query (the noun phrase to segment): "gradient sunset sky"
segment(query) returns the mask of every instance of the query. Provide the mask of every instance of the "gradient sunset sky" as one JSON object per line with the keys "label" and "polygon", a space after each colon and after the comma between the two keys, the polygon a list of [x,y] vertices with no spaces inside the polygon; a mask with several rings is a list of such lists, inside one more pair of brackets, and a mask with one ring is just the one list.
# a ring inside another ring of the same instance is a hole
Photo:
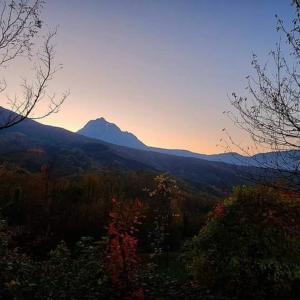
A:
{"label": "gradient sunset sky", "polygon": [[186,149],[202,153],[212,153],[223,152],[216,145],[222,136],[222,128],[227,127],[239,140],[247,139],[236,130],[222,112],[231,108],[227,96],[233,91],[245,94],[246,76],[251,73],[251,54],[256,53],[264,63],[268,53],[279,39],[279,35],[276,31],[275,13],[287,20],[291,19],[293,13],[289,0],[177,0],[48,0],[43,15],[46,22],[50,26],[59,25],[59,34],[57,40],[57,58],[65,67],[56,77],[52,83],[51,89],[55,91],[70,89],[71,94],[59,114],[50,117],[42,123],[63,127],[73,131],[79,130],[88,120],[103,117],[125,130],[132,132],[145,143],[152,146]]}

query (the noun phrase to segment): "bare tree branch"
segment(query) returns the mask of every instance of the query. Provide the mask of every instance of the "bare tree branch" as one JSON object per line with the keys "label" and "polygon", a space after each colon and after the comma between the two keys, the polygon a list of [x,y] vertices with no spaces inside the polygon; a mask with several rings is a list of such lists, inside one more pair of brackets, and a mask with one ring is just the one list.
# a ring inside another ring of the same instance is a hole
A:
{"label": "bare tree branch", "polygon": [[238,147],[241,153],[247,156],[252,156],[252,161],[255,165],[280,171],[283,170],[284,175],[300,176],[300,74],[299,70],[300,58],[300,1],[294,0],[293,5],[295,9],[295,16],[292,22],[292,28],[287,29],[283,21],[277,17],[277,30],[283,33],[286,38],[286,44],[290,51],[287,58],[286,52],[282,50],[282,41],[278,43],[276,49],[270,53],[271,60],[271,64],[262,65],[259,61],[255,54],[253,55],[252,64],[256,75],[247,77],[248,82],[247,89],[249,93],[248,97],[239,96],[234,92],[230,98],[231,103],[235,110],[234,112],[226,112],[235,125],[249,135],[256,148],[265,149],[273,153],[272,160],[268,159],[271,155],[265,153],[265,160],[259,155],[259,160],[255,160],[258,156],[253,156],[249,147],[245,148],[235,143],[229,134],[227,137],[231,144]]}
{"label": "bare tree branch", "polygon": [[[69,92],[64,93],[61,97],[57,98],[53,95],[48,95],[47,89],[49,83],[53,78],[56,72],[61,69],[61,65],[54,65],[55,55],[55,50],[53,45],[53,41],[57,33],[56,30],[47,35],[44,40],[42,49],[37,56],[38,63],[35,69],[35,80],[30,84],[28,80],[24,80],[21,86],[23,93],[23,98],[17,97],[8,100],[10,106],[9,108],[12,112],[7,117],[7,113],[3,115],[0,121],[0,131],[13,126],[28,118],[33,119],[41,119],[59,111],[59,109],[69,94]],[[40,13],[45,0],[11,0],[9,1],[0,1],[0,68],[5,67],[8,62],[12,61],[21,56],[31,57],[36,38],[42,26],[42,22],[40,18]],[[34,114],[38,109],[41,101],[49,103],[47,109],[37,115]],[[7,85],[5,79],[0,84],[0,92],[4,91]]]}

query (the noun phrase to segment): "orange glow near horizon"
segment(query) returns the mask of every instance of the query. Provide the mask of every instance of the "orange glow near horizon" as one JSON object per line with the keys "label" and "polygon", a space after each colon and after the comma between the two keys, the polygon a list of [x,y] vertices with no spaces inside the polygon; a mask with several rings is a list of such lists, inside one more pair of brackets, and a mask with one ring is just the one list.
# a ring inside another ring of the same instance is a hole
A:
{"label": "orange glow near horizon", "polygon": [[[215,154],[224,152],[224,148],[216,145],[219,140],[222,136],[222,130],[215,128],[219,138],[217,140],[215,136],[210,136],[210,131],[202,132],[197,132],[197,128],[188,128],[182,123],[180,123],[185,121],[179,119],[175,124],[170,124],[164,127],[159,127],[165,122],[165,115],[157,116],[153,125],[151,117],[143,117],[138,115],[134,116],[130,116],[120,113],[109,114],[104,112],[100,113],[95,112],[91,113],[84,108],[79,107],[70,109],[67,107],[73,106],[69,98],[59,113],[39,122],[53,126],[57,126],[75,132],[82,128],[88,121],[103,117],[109,122],[116,124],[123,131],[127,131],[132,133],[145,144],[149,146],[170,149],[177,149],[188,150],[196,153],[209,154]],[[200,138],[196,139],[195,140],[195,136]],[[185,134],[189,131],[189,135]]]}

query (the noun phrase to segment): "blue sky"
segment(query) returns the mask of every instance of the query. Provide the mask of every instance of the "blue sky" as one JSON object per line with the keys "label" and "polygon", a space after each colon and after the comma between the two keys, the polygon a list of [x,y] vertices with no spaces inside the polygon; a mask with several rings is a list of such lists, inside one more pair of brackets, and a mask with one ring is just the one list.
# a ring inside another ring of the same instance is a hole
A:
{"label": "blue sky", "polygon": [[145,144],[168,148],[183,148],[204,153],[213,153],[223,151],[215,146],[222,135],[221,130],[225,127],[241,141],[247,141],[247,137],[236,130],[222,112],[230,109],[227,95],[234,91],[245,94],[246,76],[252,72],[250,63],[252,53],[256,53],[265,63],[269,51],[274,47],[279,38],[276,28],[275,13],[288,22],[293,17],[293,10],[290,5],[290,1],[278,0],[259,0],[253,1],[239,0],[200,0],[196,1],[186,0],[85,0],[50,0],[45,7],[44,18],[49,26],[59,25],[59,36],[57,40],[57,59],[64,64],[64,70],[58,74],[53,83],[53,88],[57,90],[70,89],[71,94],[60,113],[45,120],[47,124],[61,126],[75,131],[81,127],[89,120],[102,116],[137,135]]}

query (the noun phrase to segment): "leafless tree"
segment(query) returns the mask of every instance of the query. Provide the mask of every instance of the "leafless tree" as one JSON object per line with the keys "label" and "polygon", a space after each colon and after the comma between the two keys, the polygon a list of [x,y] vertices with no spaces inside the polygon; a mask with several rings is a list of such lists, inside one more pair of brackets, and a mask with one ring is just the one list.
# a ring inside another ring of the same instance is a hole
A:
{"label": "leafless tree", "polygon": [[[286,41],[285,43],[279,42],[275,50],[270,52],[271,64],[262,65],[258,60],[257,56],[253,55],[252,65],[254,69],[254,76],[247,76],[248,83],[247,88],[249,97],[242,97],[234,93],[230,99],[235,110],[229,113],[230,118],[234,121],[235,124],[249,135],[254,143],[256,149],[273,152],[271,156],[270,154],[254,156],[252,159],[254,165],[280,170],[289,171],[283,174],[288,174],[299,175],[300,157],[300,76],[299,68],[300,60],[300,0],[294,0],[292,4],[295,10],[295,16],[291,22],[292,26],[288,29],[283,21],[276,16],[278,23],[277,30],[282,33]],[[252,148],[239,146],[229,135],[231,143],[239,147],[239,150],[247,156],[252,155],[251,150]]]}
{"label": "leafless tree", "polygon": [[[33,119],[40,119],[57,112],[68,95],[68,92],[64,93],[58,100],[55,95],[50,96],[47,90],[49,82],[53,79],[54,74],[61,68],[61,65],[55,65],[55,50],[53,45],[53,41],[56,35],[56,30],[47,34],[43,41],[42,48],[34,58],[37,63],[35,63],[35,76],[34,80],[28,81],[26,78],[21,85],[23,92],[21,97],[8,98],[9,110],[1,113],[0,114],[0,130],[11,127],[19,123],[28,118]],[[32,58],[35,44],[43,24],[40,18],[41,10],[44,4],[44,0],[0,0],[0,69],[4,72],[6,65],[21,56]],[[0,92],[2,92],[8,87],[4,78],[0,85]],[[40,106],[41,102],[47,102],[47,109],[41,112]]]}

